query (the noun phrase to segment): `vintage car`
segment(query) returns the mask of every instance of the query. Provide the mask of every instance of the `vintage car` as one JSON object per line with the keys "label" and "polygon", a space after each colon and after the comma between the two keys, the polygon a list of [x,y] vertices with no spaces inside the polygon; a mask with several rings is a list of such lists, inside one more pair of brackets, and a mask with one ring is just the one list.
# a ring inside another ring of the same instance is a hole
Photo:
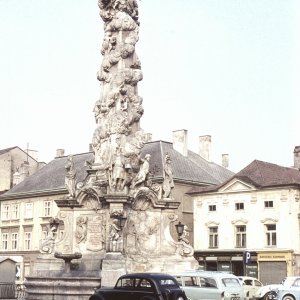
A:
{"label": "vintage car", "polygon": [[275,297],[273,298],[280,300],[295,300],[300,298],[300,277],[287,277],[285,280],[285,284],[281,285],[274,289],[275,295]]}
{"label": "vintage car", "polygon": [[256,293],[254,297],[258,300],[271,300],[278,297],[275,292],[276,291],[290,289],[293,285],[296,280],[300,278],[300,277],[289,276],[291,277],[287,277],[279,284],[274,284],[266,285],[260,288]]}
{"label": "vintage car", "polygon": [[133,274],[129,274],[121,276],[117,281],[116,285],[112,288],[100,288],[96,290],[94,294],[90,296],[89,300],[188,300],[184,292],[180,287],[178,283],[175,278],[167,274],[157,273],[137,273]]}
{"label": "vintage car", "polygon": [[181,287],[185,292],[188,299],[195,300],[201,299],[202,300],[245,300],[246,298],[243,288],[238,278],[234,275],[229,273],[222,272],[218,272],[200,271],[196,270],[194,271],[189,271],[173,273],[170,275],[173,275],[179,283]]}
{"label": "vintage car", "polygon": [[246,295],[248,299],[253,299],[256,293],[263,285],[259,280],[253,277],[247,276],[238,276],[238,278],[240,281],[244,289]]}

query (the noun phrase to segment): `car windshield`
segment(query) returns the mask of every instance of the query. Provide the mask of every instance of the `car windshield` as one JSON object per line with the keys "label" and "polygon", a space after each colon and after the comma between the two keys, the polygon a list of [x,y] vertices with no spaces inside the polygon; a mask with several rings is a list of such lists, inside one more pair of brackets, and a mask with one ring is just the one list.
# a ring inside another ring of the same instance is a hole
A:
{"label": "car windshield", "polygon": [[223,278],[222,280],[222,284],[223,283],[225,287],[235,287],[240,286],[240,283],[238,279],[236,278]]}
{"label": "car windshield", "polygon": [[287,287],[289,287],[293,285],[294,285],[294,284],[297,279],[298,278],[292,277],[288,277],[286,278],[280,283]]}

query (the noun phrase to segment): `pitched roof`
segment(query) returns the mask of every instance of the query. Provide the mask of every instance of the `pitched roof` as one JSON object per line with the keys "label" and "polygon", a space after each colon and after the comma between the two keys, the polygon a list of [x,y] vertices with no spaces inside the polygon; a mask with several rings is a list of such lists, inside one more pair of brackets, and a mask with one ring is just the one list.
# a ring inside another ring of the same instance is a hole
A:
{"label": "pitched roof", "polygon": [[19,147],[18,146],[14,146],[12,147],[11,147],[3,149],[0,150],[0,155],[4,154],[8,152],[9,152],[14,149],[18,149],[23,152],[26,156],[28,156],[35,161],[38,161],[28,153]]}
{"label": "pitched roof", "polygon": [[150,164],[150,170],[153,174],[154,177],[163,177],[163,166],[165,155],[168,154],[171,159],[171,163],[173,171],[174,179],[178,181],[185,181],[197,183],[202,183],[210,185],[213,184],[219,184],[230,178],[234,173],[223,167],[212,162],[207,161],[199,155],[191,151],[188,151],[188,155],[184,156],[174,149],[172,143],[163,141],[156,141],[152,142],[146,143],[142,151],[143,156],[148,153],[151,155]]}
{"label": "pitched roof", "polygon": [[[184,182],[192,184],[213,185],[219,184],[229,179],[234,173],[212,162],[208,162],[200,156],[189,150],[186,157],[173,149],[172,143],[160,141],[146,143],[141,154],[143,158],[147,154],[151,154],[150,165],[150,171],[153,177],[158,180],[163,178],[163,166],[165,155],[168,154],[171,158],[171,163],[175,182]],[[0,196],[0,199],[7,197],[29,193],[29,194],[43,192],[56,192],[60,191],[65,192],[65,176],[66,172],[65,167],[68,157],[64,156],[56,158],[32,175],[14,187],[4,194]],[[73,155],[73,159],[76,170],[76,182],[83,181],[87,175],[85,162],[93,159],[93,153],[89,152],[87,153],[77,154]]]}
{"label": "pitched roof", "polygon": [[236,179],[240,179],[246,182],[254,185],[258,187],[267,187],[276,186],[300,184],[300,170],[293,168],[280,166],[276,164],[265,162],[263,161],[255,160],[235,175]]}
{"label": "pitched roof", "polygon": [[200,194],[206,192],[213,192],[219,190],[223,186],[224,186],[230,181],[234,179],[238,179],[246,183],[248,183],[258,188],[277,187],[283,186],[292,185],[300,186],[300,171],[297,169],[289,167],[284,167],[279,165],[258,160],[254,160],[253,162],[248,165],[243,169],[237,173],[228,180],[220,185],[211,187],[203,188],[194,188],[190,190],[189,194]]}
{"label": "pitched roof", "polygon": [[0,151],[0,155],[4,154],[10,151],[15,148],[19,148],[16,146],[8,148],[4,149],[1,149]]}

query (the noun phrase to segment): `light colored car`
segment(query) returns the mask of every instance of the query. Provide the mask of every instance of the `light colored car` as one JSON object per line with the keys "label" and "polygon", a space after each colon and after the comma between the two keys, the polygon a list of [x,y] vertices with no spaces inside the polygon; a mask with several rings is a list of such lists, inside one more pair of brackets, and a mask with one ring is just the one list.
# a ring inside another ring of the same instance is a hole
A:
{"label": "light colored car", "polygon": [[295,280],[300,277],[296,277],[290,276],[292,277],[287,277],[279,284],[274,284],[266,285],[260,288],[256,293],[254,297],[259,300],[273,300],[276,295],[277,294],[273,292],[276,290],[286,289],[290,288]]}
{"label": "light colored car", "polygon": [[235,275],[229,273],[219,272],[199,271],[195,271],[187,271],[183,272],[173,273],[172,274],[177,280],[182,288],[185,292],[188,299],[193,300],[246,300],[244,290],[239,280]]}
{"label": "light colored car", "polygon": [[295,300],[300,298],[300,277],[287,277],[285,280],[284,284],[279,286],[279,287],[274,290],[275,294],[275,299],[282,300]]}
{"label": "light colored car", "polygon": [[245,276],[238,276],[239,279],[244,289],[246,295],[248,299],[256,298],[255,297],[256,292],[264,285],[259,281],[259,280],[253,277]]}

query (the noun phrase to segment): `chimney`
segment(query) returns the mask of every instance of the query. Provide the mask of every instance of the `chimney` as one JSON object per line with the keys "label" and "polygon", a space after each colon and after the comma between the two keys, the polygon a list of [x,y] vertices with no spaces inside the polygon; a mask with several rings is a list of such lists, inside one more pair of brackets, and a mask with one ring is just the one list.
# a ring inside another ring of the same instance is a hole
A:
{"label": "chimney", "polygon": [[229,166],[229,154],[222,154],[222,165],[224,168],[228,168]]}
{"label": "chimney", "polygon": [[295,146],[294,151],[294,167],[298,169],[300,169],[300,146]]}
{"label": "chimney", "polygon": [[19,179],[20,181],[19,182],[23,181],[23,180],[29,176],[29,163],[26,161],[25,161],[21,164],[20,171],[20,179]]}
{"label": "chimney", "polygon": [[145,142],[147,143],[148,142],[152,142],[152,134],[150,133],[146,133],[145,136]]}
{"label": "chimney", "polygon": [[211,135],[206,135],[202,136],[199,136],[199,155],[208,161],[210,161],[210,157],[211,139]]}
{"label": "chimney", "polygon": [[188,152],[187,145],[187,130],[183,129],[184,130],[179,130],[173,131],[173,149],[177,151],[184,156],[187,156]]}
{"label": "chimney", "polygon": [[56,157],[61,157],[65,155],[65,149],[57,149],[56,152]]}
{"label": "chimney", "polygon": [[14,186],[21,182],[21,175],[18,171],[18,169],[13,175],[13,186]]}

